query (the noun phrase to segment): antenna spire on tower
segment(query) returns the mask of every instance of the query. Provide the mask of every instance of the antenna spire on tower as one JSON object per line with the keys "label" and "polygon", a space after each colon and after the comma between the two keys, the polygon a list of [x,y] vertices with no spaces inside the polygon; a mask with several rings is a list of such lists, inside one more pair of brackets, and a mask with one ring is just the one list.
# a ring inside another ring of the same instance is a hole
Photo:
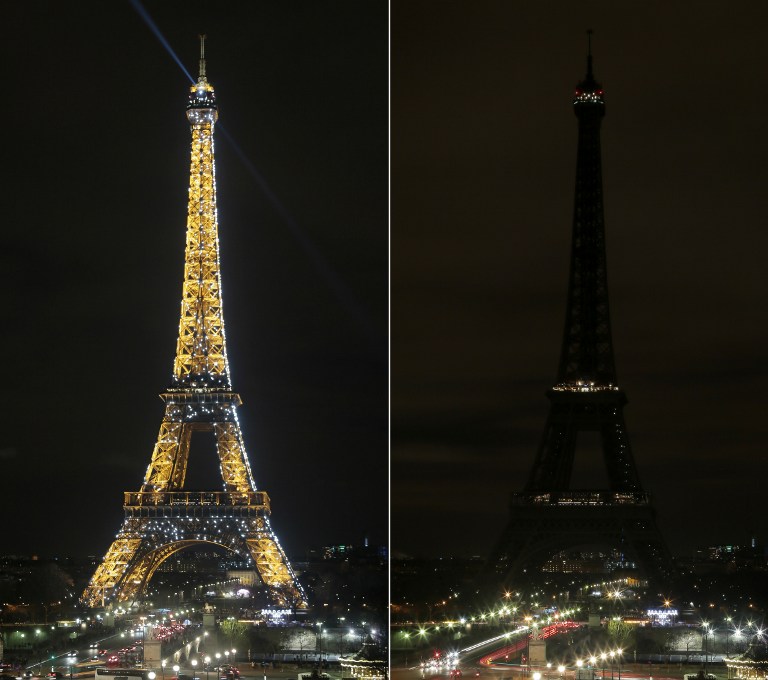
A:
{"label": "antenna spire on tower", "polygon": [[204,34],[199,34],[200,42],[200,50],[199,73],[199,79],[205,79],[206,75],[205,53],[204,46],[206,35]]}
{"label": "antenna spire on tower", "polygon": [[588,42],[587,69],[587,79],[593,78],[592,62],[591,41],[591,37],[593,33],[592,28],[587,30]]}

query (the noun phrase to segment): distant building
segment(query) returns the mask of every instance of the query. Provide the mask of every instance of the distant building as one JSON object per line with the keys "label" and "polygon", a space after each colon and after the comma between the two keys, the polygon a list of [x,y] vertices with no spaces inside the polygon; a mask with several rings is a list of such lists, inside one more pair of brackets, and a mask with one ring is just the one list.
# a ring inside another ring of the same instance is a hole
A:
{"label": "distant building", "polygon": [[764,570],[767,565],[764,547],[759,545],[757,539],[753,537],[747,545],[728,544],[703,547],[697,549],[691,563],[691,568],[695,573]]}

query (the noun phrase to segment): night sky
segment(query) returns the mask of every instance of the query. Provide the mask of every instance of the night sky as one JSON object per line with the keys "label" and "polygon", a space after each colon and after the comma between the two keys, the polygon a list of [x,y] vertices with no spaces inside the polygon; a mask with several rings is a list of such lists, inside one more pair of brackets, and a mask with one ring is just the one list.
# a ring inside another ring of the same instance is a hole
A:
{"label": "night sky", "polygon": [[[4,128],[0,254],[5,289],[1,344],[4,361],[0,442],[0,554],[103,555],[122,522],[122,492],[140,489],[164,410],[157,395],[169,385],[178,329],[185,239],[190,135],[185,113],[189,81],[131,2],[18,2],[4,8],[2,50]],[[187,70],[197,77],[199,33],[206,32],[207,74],[216,91],[220,114],[215,141],[224,310],[233,387],[243,397],[240,420],[257,485],[271,494],[273,528],[290,555],[302,556],[309,545],[388,541],[388,9],[384,1],[201,2],[146,0],[144,6]],[[193,448],[187,486],[221,488],[213,451]]]}
{"label": "night sky", "polygon": [[[605,88],[606,114],[602,129],[604,197],[612,326],[619,384],[630,398],[624,414],[641,480],[654,499],[661,528],[673,553],[681,554],[699,545],[746,542],[751,535],[768,542],[765,508],[767,417],[766,385],[768,209],[768,7],[760,3],[692,2],[395,1],[392,6],[392,270],[392,472],[391,487],[393,555],[488,555],[506,523],[509,493],[522,490],[533,463],[550,404],[544,395],[555,379],[565,316],[578,126],[572,107],[573,89],[585,73],[586,29],[593,29],[594,72]],[[577,462],[575,486],[599,486],[605,471],[588,456]]]}

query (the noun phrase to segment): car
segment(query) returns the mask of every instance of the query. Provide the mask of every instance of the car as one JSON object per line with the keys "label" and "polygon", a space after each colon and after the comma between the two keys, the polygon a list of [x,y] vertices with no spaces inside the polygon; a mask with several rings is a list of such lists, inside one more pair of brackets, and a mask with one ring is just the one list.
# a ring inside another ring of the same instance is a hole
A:
{"label": "car", "polygon": [[455,669],[451,669],[449,675],[453,678],[458,678],[462,676],[462,671],[458,668],[453,668]]}
{"label": "car", "polygon": [[48,673],[46,677],[52,680],[58,680],[64,677],[64,676],[61,672],[55,671],[53,671]]}

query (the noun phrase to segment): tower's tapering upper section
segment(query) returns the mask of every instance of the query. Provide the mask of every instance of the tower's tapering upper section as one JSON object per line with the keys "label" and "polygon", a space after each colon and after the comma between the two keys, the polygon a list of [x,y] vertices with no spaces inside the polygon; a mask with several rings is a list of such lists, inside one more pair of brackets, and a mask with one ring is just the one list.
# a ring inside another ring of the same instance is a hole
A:
{"label": "tower's tapering upper section", "polygon": [[560,363],[555,390],[590,391],[617,390],[609,314],[601,170],[600,125],[605,112],[602,86],[595,80],[592,70],[591,40],[587,58],[587,74],[577,87],[573,104],[579,127],[571,260],[567,312]]}
{"label": "tower's tapering upper section", "polygon": [[215,178],[213,132],[218,113],[213,87],[208,83],[205,70],[204,36],[201,37],[200,73],[197,82],[190,89],[187,113],[192,136],[184,278],[178,341],[170,391],[186,391],[231,390],[226,348],[222,307]]}

